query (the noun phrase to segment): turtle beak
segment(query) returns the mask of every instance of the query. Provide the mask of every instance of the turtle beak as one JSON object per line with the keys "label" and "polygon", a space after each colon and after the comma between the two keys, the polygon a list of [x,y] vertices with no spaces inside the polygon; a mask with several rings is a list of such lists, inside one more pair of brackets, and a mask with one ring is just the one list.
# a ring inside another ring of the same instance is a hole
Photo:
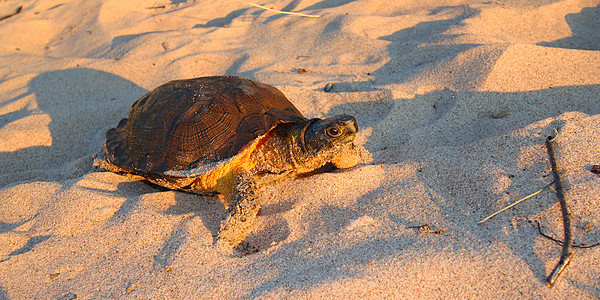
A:
{"label": "turtle beak", "polygon": [[350,134],[354,135],[358,132],[358,128],[357,123],[354,117],[348,115],[349,119],[345,121],[345,130],[350,136]]}

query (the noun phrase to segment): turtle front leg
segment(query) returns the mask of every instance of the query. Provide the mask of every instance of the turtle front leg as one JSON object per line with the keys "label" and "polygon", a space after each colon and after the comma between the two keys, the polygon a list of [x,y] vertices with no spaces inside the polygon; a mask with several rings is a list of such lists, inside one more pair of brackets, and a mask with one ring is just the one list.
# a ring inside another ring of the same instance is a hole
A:
{"label": "turtle front leg", "polygon": [[247,172],[243,171],[236,177],[236,185],[237,193],[230,205],[228,216],[221,222],[221,227],[218,236],[217,243],[219,246],[234,247],[240,245],[244,240],[251,230],[252,226],[261,207],[258,184],[255,178]]}

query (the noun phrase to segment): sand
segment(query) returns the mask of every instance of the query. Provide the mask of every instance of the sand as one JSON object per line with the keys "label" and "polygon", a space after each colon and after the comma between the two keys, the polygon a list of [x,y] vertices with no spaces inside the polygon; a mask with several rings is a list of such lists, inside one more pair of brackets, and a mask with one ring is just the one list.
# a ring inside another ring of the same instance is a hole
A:
{"label": "sand", "polygon": [[[477,298],[596,299],[600,297],[600,248],[576,249],[573,259],[554,287],[547,287],[544,280],[559,259],[561,247],[537,233],[537,221],[546,234],[562,239],[560,206],[553,190],[545,191],[482,224],[477,223],[495,211],[542,188],[552,180],[544,140],[557,131],[556,154],[571,212],[575,244],[600,243],[600,176],[590,171],[600,160],[600,1],[459,1],[324,1],[312,0],[256,2],[269,8],[321,16],[317,18],[278,14],[237,1],[0,0],[0,17],[22,10],[0,23],[0,299],[77,299],[370,298]],[[259,252],[244,256],[220,254],[213,245],[225,210],[217,199],[158,189],[134,179],[93,168],[92,157],[101,150],[106,131],[126,116],[133,101],[166,81],[212,75],[240,75],[279,87],[306,117],[326,117],[342,113],[355,115],[361,130],[356,140],[373,154],[373,163],[267,186],[264,204],[249,240]],[[335,84],[331,93],[322,91],[327,83]],[[429,224],[429,231],[412,227]]]}

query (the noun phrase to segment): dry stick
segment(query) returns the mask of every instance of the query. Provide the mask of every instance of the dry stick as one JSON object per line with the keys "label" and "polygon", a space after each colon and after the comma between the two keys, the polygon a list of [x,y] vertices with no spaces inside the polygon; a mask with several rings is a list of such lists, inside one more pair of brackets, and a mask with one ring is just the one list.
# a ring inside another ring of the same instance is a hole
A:
{"label": "dry stick", "polygon": [[0,17],[0,21],[7,19],[20,13],[21,12],[23,7],[21,6],[20,6],[14,11],[16,12],[3,16]]}
{"label": "dry stick", "polygon": [[541,189],[521,199],[516,201],[512,204],[496,212],[480,221],[478,224],[480,224],[488,220],[498,214],[518,204],[523,201],[528,199],[540,193],[548,188],[550,188],[554,181],[553,181]]}
{"label": "dry stick", "polygon": [[283,14],[296,15],[300,16],[316,18],[321,16],[318,15],[312,15],[304,14],[300,13],[290,12],[281,11],[273,9],[260,5],[246,1],[238,0],[240,1],[256,7],[264,9],[270,11]]}
{"label": "dry stick", "polygon": [[567,204],[565,199],[560,177],[557,170],[557,166],[554,154],[553,145],[555,138],[550,136],[546,140],[546,146],[553,174],[558,199],[560,203],[564,228],[564,240],[560,260],[548,276],[545,283],[549,286],[553,286],[558,277],[569,263],[574,253],[572,251],[572,243],[570,215]]}

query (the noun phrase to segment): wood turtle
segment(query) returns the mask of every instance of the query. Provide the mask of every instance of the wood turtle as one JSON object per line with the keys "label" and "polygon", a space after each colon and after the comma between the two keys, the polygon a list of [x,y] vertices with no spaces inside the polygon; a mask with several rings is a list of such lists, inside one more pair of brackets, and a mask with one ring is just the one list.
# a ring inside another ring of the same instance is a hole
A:
{"label": "wood turtle", "polygon": [[370,154],[364,148],[353,143],[358,130],[356,119],[348,115],[340,115],[324,119],[308,119],[275,87],[246,78],[231,76],[214,76],[172,81],[160,86],[137,100],[133,105],[127,119],[122,119],[116,128],[108,130],[104,147],[104,156],[97,159],[96,164],[110,171],[135,175],[166,188],[202,194],[218,195],[228,210],[228,216],[222,221],[217,243],[226,247],[240,246],[248,234],[261,206],[261,186],[311,172],[329,163],[339,168],[350,168],[361,162],[369,162]]}

